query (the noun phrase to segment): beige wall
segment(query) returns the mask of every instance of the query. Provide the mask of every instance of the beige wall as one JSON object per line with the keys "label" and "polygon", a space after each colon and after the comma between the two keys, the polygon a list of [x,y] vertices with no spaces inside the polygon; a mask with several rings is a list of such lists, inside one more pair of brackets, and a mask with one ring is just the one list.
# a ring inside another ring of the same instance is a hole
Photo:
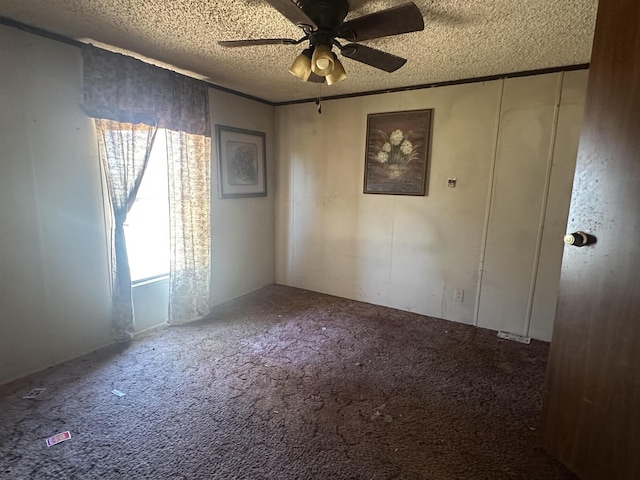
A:
{"label": "beige wall", "polygon": [[[277,108],[278,164],[276,211],[276,282],[471,324],[478,323],[479,306],[502,312],[501,301],[512,301],[510,290],[491,298],[483,294],[490,281],[485,278],[481,289],[480,276],[490,268],[498,276],[528,277],[530,288],[520,288],[518,300],[528,306],[538,275],[544,276],[544,287],[539,291],[525,333],[522,318],[507,318],[498,325],[503,330],[550,339],[563,239],[539,238],[536,233],[545,216],[544,207],[548,192],[554,203],[550,205],[549,224],[562,231],[565,223],[587,72],[580,71],[353,98],[323,102],[323,115],[318,115],[312,103]],[[434,108],[434,126],[428,194],[425,198],[362,194],[366,114],[423,108]],[[497,238],[513,243],[511,218],[524,214],[534,226],[533,246],[528,244],[524,270],[514,261],[522,259],[522,249],[512,248],[508,260],[499,255]],[[525,201],[515,205],[501,196],[524,189],[530,190],[537,204],[524,213]],[[531,172],[516,167],[521,155],[526,155],[538,182],[532,185]],[[547,115],[513,113],[518,109],[543,109]],[[464,290],[464,302],[453,301],[456,287]],[[447,188],[448,177],[458,178],[457,188]],[[555,103],[567,91],[562,107],[558,110]],[[484,321],[481,326],[496,328],[498,324]],[[536,260],[536,278],[531,278]]]}
{"label": "beige wall", "polygon": [[110,342],[110,296],[100,178],[93,124],[82,112],[82,74],[80,50],[0,25],[0,383],[96,349]]}
{"label": "beige wall", "polygon": [[530,335],[535,338],[550,339],[555,317],[563,250],[559,245],[566,232],[574,173],[583,114],[588,75],[587,71],[565,74],[560,108],[557,115],[557,125],[551,160],[545,216],[544,228],[539,237],[540,258],[546,260],[539,263],[531,300],[531,312]]}
{"label": "beige wall", "polygon": [[545,340],[551,339],[559,282],[564,231],[566,224],[587,80],[587,71],[517,78],[505,82],[501,106],[501,120],[494,171],[492,198],[489,215],[480,286],[477,322],[479,326],[497,330],[502,330]]}
{"label": "beige wall", "polygon": [[235,198],[221,199],[219,194],[216,138],[212,139],[212,225],[212,305],[218,304],[275,282],[275,226],[274,203],[275,158],[274,107],[210,88],[211,121],[214,132],[216,124],[263,132],[266,134],[267,184],[267,197]]}
{"label": "beige wall", "polygon": [[[75,47],[0,25],[0,384],[104,346],[111,342],[110,321],[111,305],[102,194],[93,122],[82,112],[82,67],[80,51]],[[273,180],[274,108],[239,97],[211,91],[211,111],[213,122],[267,132],[269,196],[264,198],[225,200],[218,199],[214,142],[212,170],[213,261],[212,303],[216,304],[275,282]],[[138,331],[166,321],[167,281],[136,287],[134,294]]]}

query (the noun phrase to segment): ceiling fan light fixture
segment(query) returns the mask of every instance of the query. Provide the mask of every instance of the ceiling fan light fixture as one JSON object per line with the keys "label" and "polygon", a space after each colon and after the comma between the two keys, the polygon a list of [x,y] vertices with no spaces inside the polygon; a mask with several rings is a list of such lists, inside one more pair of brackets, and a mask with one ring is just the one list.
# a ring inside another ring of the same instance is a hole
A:
{"label": "ceiling fan light fixture", "polygon": [[295,59],[289,70],[290,73],[298,78],[303,81],[307,81],[312,71],[311,62],[311,49],[307,48]]}
{"label": "ceiling fan light fixture", "polygon": [[345,79],[347,76],[343,66],[335,54],[336,53],[332,53],[333,57],[334,65],[333,71],[330,74],[326,75],[326,80],[328,85],[332,85],[341,81]]}
{"label": "ceiling fan light fixture", "polygon": [[325,76],[331,74],[334,69],[335,64],[334,55],[331,51],[330,47],[326,45],[316,45],[311,59],[311,69],[316,75]]}
{"label": "ceiling fan light fixture", "polygon": [[[424,30],[424,18],[419,8],[411,0],[399,6],[391,7],[345,21],[350,11],[350,0],[264,0],[294,24],[302,29],[304,36],[298,39],[286,38],[269,38],[219,41],[218,44],[224,47],[244,47],[266,45],[297,45],[308,41],[308,47],[295,60],[289,69],[290,73],[305,82],[336,84],[347,77],[342,65],[332,50],[334,45],[339,49],[342,56],[390,73],[396,71],[406,63],[407,59],[358,43],[358,42]],[[344,39],[351,43],[343,45],[335,39]]]}

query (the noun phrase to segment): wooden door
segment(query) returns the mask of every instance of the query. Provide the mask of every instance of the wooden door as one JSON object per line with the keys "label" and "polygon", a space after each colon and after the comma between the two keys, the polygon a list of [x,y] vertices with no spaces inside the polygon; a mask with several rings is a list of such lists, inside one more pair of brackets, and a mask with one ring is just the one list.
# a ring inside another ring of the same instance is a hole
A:
{"label": "wooden door", "polygon": [[540,433],[545,447],[584,480],[599,479],[615,480],[640,479],[640,0],[600,0],[585,109],[585,114],[576,168],[568,229],[572,232],[582,230],[597,236],[597,244],[584,247],[565,246],[558,307],[548,369]]}

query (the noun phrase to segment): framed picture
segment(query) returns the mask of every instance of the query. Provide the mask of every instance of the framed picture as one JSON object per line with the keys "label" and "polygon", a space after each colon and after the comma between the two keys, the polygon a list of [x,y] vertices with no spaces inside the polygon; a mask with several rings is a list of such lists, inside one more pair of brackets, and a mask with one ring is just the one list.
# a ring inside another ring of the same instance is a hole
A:
{"label": "framed picture", "polygon": [[219,125],[216,125],[216,134],[218,149],[219,185],[221,198],[255,197],[267,195],[266,170],[266,133]]}
{"label": "framed picture", "polygon": [[425,196],[426,192],[429,162],[433,109],[371,114],[367,115],[367,128],[363,193]]}

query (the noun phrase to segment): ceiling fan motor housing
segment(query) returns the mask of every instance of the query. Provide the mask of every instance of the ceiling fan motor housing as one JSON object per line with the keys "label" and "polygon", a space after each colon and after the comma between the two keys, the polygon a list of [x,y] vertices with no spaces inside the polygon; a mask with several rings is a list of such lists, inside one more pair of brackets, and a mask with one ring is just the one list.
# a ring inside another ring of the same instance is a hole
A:
{"label": "ceiling fan motor housing", "polygon": [[340,28],[345,18],[349,11],[349,4],[347,0],[297,0],[297,4],[300,8],[310,19],[314,21],[318,28],[317,30],[308,32],[311,45],[322,44],[330,46],[337,35]]}

